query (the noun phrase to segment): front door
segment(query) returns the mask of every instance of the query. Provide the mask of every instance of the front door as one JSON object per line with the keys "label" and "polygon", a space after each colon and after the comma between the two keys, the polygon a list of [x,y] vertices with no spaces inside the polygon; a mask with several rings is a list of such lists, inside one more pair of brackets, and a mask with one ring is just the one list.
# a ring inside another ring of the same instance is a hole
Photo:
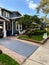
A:
{"label": "front door", "polygon": [[12,25],[11,27],[11,22],[6,22],[6,26],[7,36],[11,36],[11,29]]}

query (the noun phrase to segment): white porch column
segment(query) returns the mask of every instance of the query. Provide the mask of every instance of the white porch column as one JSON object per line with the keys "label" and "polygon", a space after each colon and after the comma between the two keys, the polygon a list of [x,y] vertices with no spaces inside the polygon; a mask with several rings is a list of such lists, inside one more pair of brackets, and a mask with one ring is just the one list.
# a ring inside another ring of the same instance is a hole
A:
{"label": "white porch column", "polygon": [[20,24],[18,24],[18,30],[20,33]]}
{"label": "white porch column", "polygon": [[5,20],[3,23],[3,27],[4,37],[6,37],[6,29]]}
{"label": "white porch column", "polygon": [[12,36],[13,34],[13,19],[12,21]]}

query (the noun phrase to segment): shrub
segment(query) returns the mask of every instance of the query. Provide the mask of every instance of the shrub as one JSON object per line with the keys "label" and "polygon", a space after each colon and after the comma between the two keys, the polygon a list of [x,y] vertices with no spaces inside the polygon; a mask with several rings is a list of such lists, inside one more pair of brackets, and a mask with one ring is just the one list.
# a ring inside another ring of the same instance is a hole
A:
{"label": "shrub", "polygon": [[2,50],[0,50],[0,54],[2,54]]}
{"label": "shrub", "polygon": [[43,30],[34,30],[26,34],[30,37],[33,35],[41,35],[45,33],[47,31]]}
{"label": "shrub", "polygon": [[43,30],[35,30],[31,32],[34,32],[33,35],[40,35],[45,33],[47,31]]}

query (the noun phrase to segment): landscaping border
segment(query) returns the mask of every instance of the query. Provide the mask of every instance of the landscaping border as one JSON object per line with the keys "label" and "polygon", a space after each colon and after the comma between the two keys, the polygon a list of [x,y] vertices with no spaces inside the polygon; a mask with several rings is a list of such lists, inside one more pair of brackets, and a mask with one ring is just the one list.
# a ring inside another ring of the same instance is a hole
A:
{"label": "landscaping border", "polygon": [[19,38],[19,39],[28,41],[40,44],[44,44],[49,38],[48,36],[47,39],[45,39],[41,41],[32,40],[24,38]]}

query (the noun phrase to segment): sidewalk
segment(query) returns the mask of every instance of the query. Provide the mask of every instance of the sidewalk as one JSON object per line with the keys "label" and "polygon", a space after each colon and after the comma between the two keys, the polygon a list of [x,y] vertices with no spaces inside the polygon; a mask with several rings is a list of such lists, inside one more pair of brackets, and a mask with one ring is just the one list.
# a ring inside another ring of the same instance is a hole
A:
{"label": "sidewalk", "polygon": [[47,40],[47,42],[43,45],[38,48],[34,53],[35,54],[33,54],[21,65],[49,65],[49,40]]}

